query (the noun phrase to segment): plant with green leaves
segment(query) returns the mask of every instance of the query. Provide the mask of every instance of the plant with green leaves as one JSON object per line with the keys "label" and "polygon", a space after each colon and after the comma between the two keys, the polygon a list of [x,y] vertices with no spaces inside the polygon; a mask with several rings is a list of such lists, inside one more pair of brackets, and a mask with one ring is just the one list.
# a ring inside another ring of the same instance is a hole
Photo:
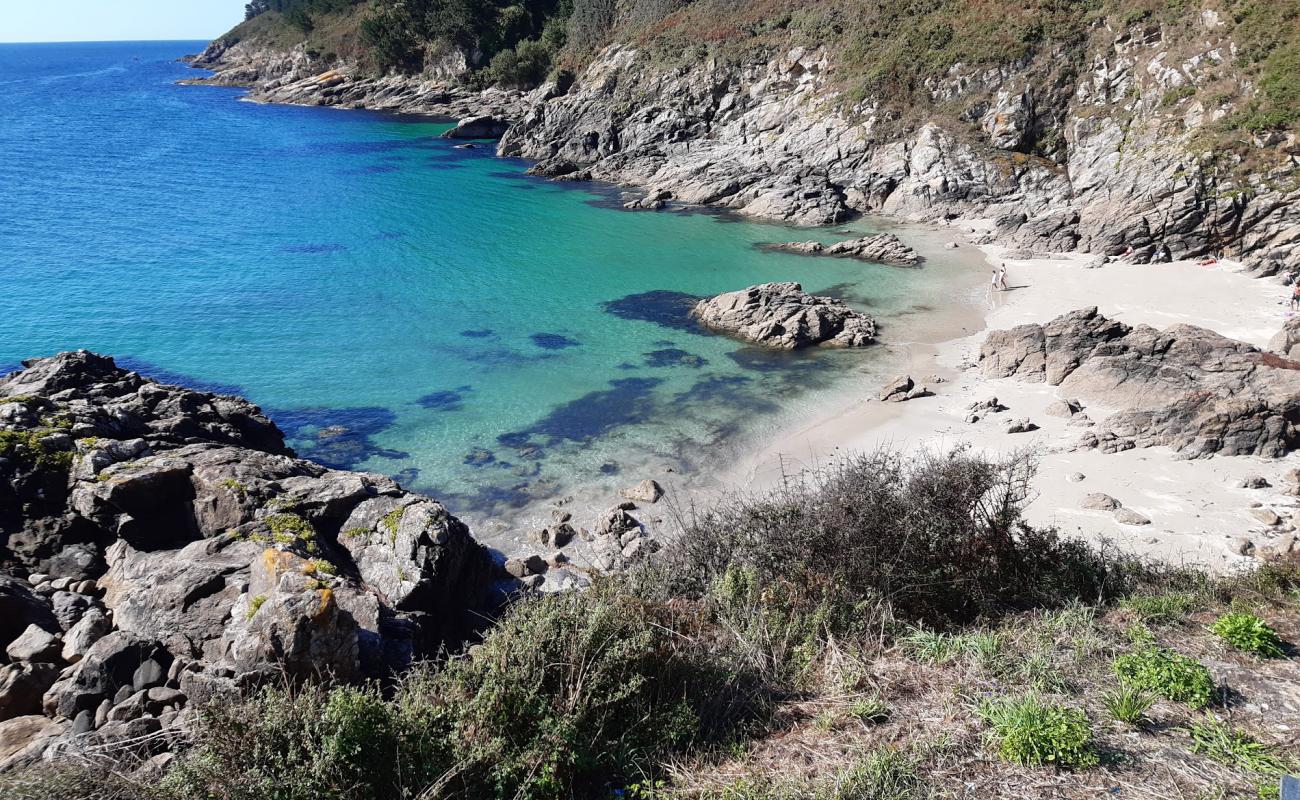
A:
{"label": "plant with green leaves", "polygon": [[1244,612],[1232,612],[1219,617],[1210,628],[1211,632],[1218,636],[1233,648],[1265,658],[1278,658],[1283,656],[1282,640],[1278,633],[1262,619],[1255,614]]}
{"label": "plant with green leaves", "polygon": [[1092,740],[1092,730],[1085,713],[1080,709],[1044,701],[1033,695],[1018,698],[1008,697],[985,700],[977,708],[978,715],[991,727],[990,736],[999,755],[1007,761],[1028,766],[1051,765],[1067,769],[1089,768],[1100,762]]}
{"label": "plant with green leaves", "polygon": [[1138,727],[1149,722],[1147,714],[1154,702],[1154,696],[1146,690],[1127,684],[1122,684],[1104,692],[1102,696],[1103,705],[1115,720]]}
{"label": "plant with green leaves", "polygon": [[1117,657],[1113,663],[1113,669],[1123,683],[1134,688],[1151,692],[1174,702],[1182,702],[1195,709],[1203,708],[1210,703],[1215,689],[1213,679],[1208,669],[1197,660],[1167,648],[1148,645]]}
{"label": "plant with green leaves", "polygon": [[1220,763],[1261,775],[1280,776],[1296,765],[1279,754],[1276,749],[1268,746],[1212,715],[1208,715],[1202,720],[1188,726],[1187,732],[1191,739],[1192,752],[1204,754]]}

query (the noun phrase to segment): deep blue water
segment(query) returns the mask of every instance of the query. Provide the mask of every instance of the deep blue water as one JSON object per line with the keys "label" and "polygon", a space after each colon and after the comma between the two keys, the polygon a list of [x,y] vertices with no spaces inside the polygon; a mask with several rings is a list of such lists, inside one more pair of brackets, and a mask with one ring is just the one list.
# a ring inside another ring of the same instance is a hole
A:
{"label": "deep blue water", "polygon": [[776,358],[697,331],[683,318],[689,298],[770,280],[800,280],[811,290],[831,289],[887,318],[940,295],[921,271],[760,252],[755,245],[810,234],[711,214],[623,212],[613,189],[548,183],[523,175],[526,163],[494,158],[491,149],[457,150],[439,136],[447,124],[352,111],[239,103],[240,90],[175,85],[195,73],[175,58],[201,49],[203,42],[0,45],[0,275],[0,366],[74,347],[92,348],[161,379],[246,395],[269,411],[303,454],[337,466],[378,471],[435,493],[459,513],[482,517],[596,478],[618,484],[643,463],[698,465],[806,406],[873,355],[851,352]]}

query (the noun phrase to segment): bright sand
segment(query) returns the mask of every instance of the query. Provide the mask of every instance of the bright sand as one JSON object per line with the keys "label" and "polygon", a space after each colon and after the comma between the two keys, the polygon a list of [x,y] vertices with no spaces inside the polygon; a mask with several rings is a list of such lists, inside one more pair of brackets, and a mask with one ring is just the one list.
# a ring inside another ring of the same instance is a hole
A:
{"label": "bright sand", "polygon": [[[936,345],[914,344],[906,348],[907,373],[937,394],[903,403],[883,403],[866,395],[803,425],[740,462],[724,481],[732,487],[758,490],[775,485],[786,475],[828,464],[837,454],[868,451],[881,447],[945,450],[961,444],[995,455],[1029,448],[1040,457],[1034,496],[1027,509],[1028,520],[1093,540],[1107,539],[1124,549],[1169,560],[1226,569],[1249,560],[1239,554],[1243,537],[1263,546],[1282,533],[1268,530],[1250,515],[1251,503],[1261,503],[1289,520],[1298,499],[1281,493],[1283,471],[1300,464],[1300,456],[1274,460],[1251,457],[1218,457],[1187,461],[1165,447],[1129,450],[1118,454],[1069,450],[1083,430],[1043,411],[1058,396],[1056,387],[1007,379],[987,380],[974,365],[985,330]],[[983,247],[985,276],[997,263],[1007,263],[1010,292],[988,292],[983,323],[990,330],[1031,322],[1045,322],[1069,310],[1096,305],[1103,314],[1130,324],[1146,323],[1161,329],[1180,322],[1196,325],[1262,347],[1284,322],[1285,287],[1246,275],[1234,261],[1203,267],[1187,261],[1156,265],[1109,264],[1094,270],[1084,266],[1093,256],[1069,255],[1028,260],[1006,258],[1003,248]],[[1081,510],[1080,499],[1094,491],[1109,494],[1152,520],[1148,526],[1121,525],[1108,512]],[[969,404],[994,396],[1010,409],[972,424],[964,422]],[[1235,486],[1247,475],[1262,475],[1276,488],[1252,490]],[[1008,422],[1026,417],[1041,427],[1031,433],[1007,434]],[[1094,405],[1085,409],[1095,421],[1104,418],[1108,410]]]}

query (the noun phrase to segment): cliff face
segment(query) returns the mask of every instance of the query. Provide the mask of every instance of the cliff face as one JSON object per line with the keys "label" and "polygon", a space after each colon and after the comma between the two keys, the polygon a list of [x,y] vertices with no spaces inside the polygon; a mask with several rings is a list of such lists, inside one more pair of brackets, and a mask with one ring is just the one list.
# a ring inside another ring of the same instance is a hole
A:
{"label": "cliff face", "polygon": [[[604,51],[562,96],[550,85],[532,93],[529,108],[501,142],[502,154],[588,166],[593,178],[645,186],[687,202],[725,205],[744,214],[810,224],[830,224],[855,213],[873,213],[920,221],[959,217],[995,218],[995,238],[1027,248],[1116,254],[1131,246],[1149,257],[1166,245],[1175,258],[1227,251],[1269,272],[1293,268],[1300,245],[1300,210],[1291,167],[1300,153],[1294,134],[1280,135],[1269,145],[1276,167],[1251,174],[1199,152],[1195,141],[1206,125],[1225,114],[1198,101],[1168,104],[1168,93],[1205,78],[1230,44],[1215,41],[1208,26],[1206,49],[1171,65],[1157,28],[1141,39],[1116,31],[1071,83],[1043,89],[1015,70],[954,71],[929,87],[935,103],[958,112],[924,119],[913,130],[895,135],[892,113],[868,100],[847,109],[834,89],[834,66],[824,51],[794,50],[765,64],[734,68],[710,62],[689,70],[665,71],[633,48],[617,46]],[[1058,161],[1020,152],[1028,139],[1048,127],[1060,133]]]}
{"label": "cliff face", "polygon": [[195,64],[217,70],[214,82],[252,85],[255,100],[364,107],[464,116],[478,112],[503,115],[515,122],[500,143],[500,154],[541,160],[540,174],[583,176],[642,187],[682,202],[721,205],[743,214],[813,225],[833,223],[863,212],[917,221],[981,217],[995,222],[985,237],[1029,249],[1117,254],[1132,246],[1140,259],[1226,253],[1267,274],[1300,270],[1300,197],[1295,170],[1300,152],[1295,132],[1250,133],[1224,121],[1247,106],[1254,90],[1251,76],[1240,67],[1234,26],[1208,9],[1170,24],[1091,21],[1081,34],[1001,66],[952,66],[925,81],[909,101],[855,89],[843,46],[772,48],[801,37],[767,38],[764,47],[699,59],[665,57],[664,42],[631,35],[598,51],[581,69],[526,94],[497,89],[471,93],[454,79],[466,70],[464,55],[452,51],[417,75],[369,75],[346,60],[324,63],[301,48],[278,50],[253,42],[215,43]]}

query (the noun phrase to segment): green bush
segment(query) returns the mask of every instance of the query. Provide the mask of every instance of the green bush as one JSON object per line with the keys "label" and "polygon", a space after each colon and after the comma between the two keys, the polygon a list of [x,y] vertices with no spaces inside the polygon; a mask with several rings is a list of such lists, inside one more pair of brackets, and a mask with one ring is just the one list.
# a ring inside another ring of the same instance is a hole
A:
{"label": "green bush", "polygon": [[977,711],[991,729],[991,735],[1000,756],[1011,762],[1029,766],[1051,765],[1068,769],[1093,767],[1100,761],[1093,745],[1091,727],[1084,712],[1080,709],[1044,702],[1033,695],[1021,698],[1001,698],[982,702]]}
{"label": "green bush", "polygon": [[717,740],[764,708],[761,688],[725,649],[696,643],[715,639],[686,636],[676,627],[697,622],[696,614],[678,616],[630,596],[610,584],[579,593],[557,594],[516,604],[473,650],[439,668],[419,668],[408,674],[388,700],[373,688],[304,686],[265,688],[244,701],[211,707],[195,733],[196,746],[167,778],[167,796],[181,800],[315,800],[322,797],[350,800],[396,800],[434,791],[435,783],[454,796],[503,799],[593,796],[611,781],[636,778],[662,759],[691,745]]}
{"label": "green bush", "polygon": [[1211,627],[1211,631],[1236,649],[1266,658],[1275,658],[1284,656],[1281,646],[1282,641],[1278,633],[1254,613],[1234,612],[1219,617]]}
{"label": "green bush", "polygon": [[1214,690],[1213,679],[1207,668],[1194,659],[1166,648],[1154,646],[1144,646],[1130,653],[1117,657],[1113,664],[1114,670],[1123,683],[1137,689],[1151,692],[1175,702],[1183,702],[1193,708],[1202,708],[1210,703]]}

